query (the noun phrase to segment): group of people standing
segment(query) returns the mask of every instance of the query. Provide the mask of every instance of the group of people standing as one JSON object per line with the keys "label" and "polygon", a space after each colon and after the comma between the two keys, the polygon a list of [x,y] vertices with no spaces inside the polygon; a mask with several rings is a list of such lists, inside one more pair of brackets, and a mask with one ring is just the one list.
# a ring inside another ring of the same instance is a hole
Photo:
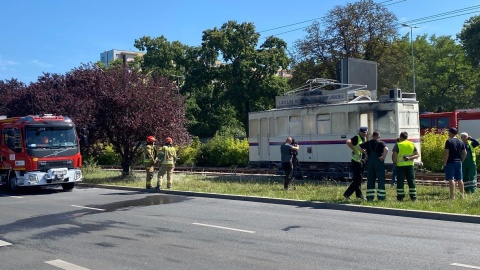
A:
{"label": "group of people standing", "polygon": [[167,183],[167,189],[170,189],[172,186],[172,177],[175,165],[177,158],[176,150],[172,145],[173,141],[171,137],[167,137],[164,142],[164,145],[160,147],[156,147],[155,144],[156,140],[154,136],[148,136],[146,140],[146,145],[144,149],[144,158],[143,163],[145,167],[146,173],[146,189],[152,189],[152,181],[154,173],[155,167],[158,164],[160,167],[157,176],[157,180],[155,189],[162,189],[163,177],[166,173]]}
{"label": "group of people standing", "polygon": [[[371,201],[375,198],[375,192],[378,200],[386,200],[385,177],[385,165],[384,161],[388,153],[388,149],[383,141],[380,140],[380,134],[377,130],[372,133],[372,139],[367,141],[368,127],[361,127],[357,135],[346,141],[347,146],[352,150],[351,166],[351,170],[353,177],[352,182],[344,193],[343,196],[348,200],[353,193],[360,199]],[[475,152],[474,148],[478,146],[479,142],[465,133],[461,133],[460,140],[457,136],[458,132],[456,128],[449,128],[448,133],[449,139],[446,140],[444,150],[443,159],[445,180],[449,182],[450,198],[455,200],[455,182],[457,182],[461,198],[463,198],[465,192],[476,192],[477,183],[476,179],[477,175]],[[392,178],[392,185],[396,176],[397,182],[396,192],[398,201],[403,201],[407,193],[412,201],[417,200],[417,194],[414,167],[414,160],[420,156],[413,142],[408,139],[408,132],[401,132],[395,145],[392,150],[392,158],[394,175]],[[366,197],[363,196],[361,185],[365,168],[367,171],[367,182]],[[404,187],[404,180],[407,179],[408,191]],[[463,180],[465,178],[465,186]],[[378,181],[377,188],[375,187]]]}

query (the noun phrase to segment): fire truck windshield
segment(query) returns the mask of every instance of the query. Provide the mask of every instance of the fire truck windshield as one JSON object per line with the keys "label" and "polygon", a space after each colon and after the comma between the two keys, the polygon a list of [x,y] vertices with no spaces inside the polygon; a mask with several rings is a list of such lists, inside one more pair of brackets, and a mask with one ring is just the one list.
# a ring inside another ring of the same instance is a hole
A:
{"label": "fire truck windshield", "polygon": [[27,148],[61,148],[76,147],[78,143],[76,133],[74,127],[26,127],[26,144]]}

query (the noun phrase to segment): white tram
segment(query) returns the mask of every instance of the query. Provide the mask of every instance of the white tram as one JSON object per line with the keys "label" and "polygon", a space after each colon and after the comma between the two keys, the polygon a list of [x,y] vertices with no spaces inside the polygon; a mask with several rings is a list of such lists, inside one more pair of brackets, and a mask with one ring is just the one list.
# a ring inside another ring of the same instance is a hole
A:
{"label": "white tram", "polygon": [[[373,131],[379,131],[382,139],[389,149],[388,157],[385,162],[387,166],[392,164],[391,151],[400,132],[406,131],[409,135],[409,140],[413,141],[420,154],[420,135],[418,102],[414,93],[404,93],[398,89],[389,90],[389,96],[381,96],[379,100],[375,100],[376,91],[365,90],[365,85],[342,84],[332,80],[324,79],[313,79],[308,81],[306,86],[291,91],[284,96],[276,97],[276,109],[249,113],[249,161],[252,166],[271,167],[280,164],[280,146],[289,136],[296,140],[300,146],[297,156],[303,172],[322,177],[349,177],[349,163],[351,159],[351,151],[346,145],[346,140],[357,134],[360,126],[367,126],[369,130],[368,139]],[[415,162],[421,162],[420,156]],[[334,90],[324,90],[329,88]]]}

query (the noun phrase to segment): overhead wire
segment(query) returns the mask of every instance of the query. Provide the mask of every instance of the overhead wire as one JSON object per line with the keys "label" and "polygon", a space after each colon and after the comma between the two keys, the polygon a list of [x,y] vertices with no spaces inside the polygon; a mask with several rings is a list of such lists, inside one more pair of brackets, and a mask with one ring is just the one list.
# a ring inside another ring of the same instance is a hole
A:
{"label": "overhead wire", "polygon": [[[460,9],[450,11],[436,14],[420,18],[399,23],[399,25],[403,24],[407,24],[413,26],[420,24],[436,21],[452,18],[460,16],[467,15],[475,13],[480,12],[480,5],[476,5],[474,6],[468,7]],[[292,26],[321,19],[327,17],[325,16],[321,17],[296,23],[291,24],[260,31],[260,33],[275,30]],[[279,33],[274,34],[271,36],[277,36],[288,33],[296,31],[306,29],[312,25],[302,27],[293,29]],[[407,0],[401,0],[392,3],[388,3],[396,0],[387,0],[378,4],[387,3],[385,6],[391,5],[406,1]]]}
{"label": "overhead wire", "polygon": [[[271,31],[279,29],[288,27],[305,23],[309,22],[314,21],[325,18],[327,16],[324,16],[320,17],[303,21],[286,25],[281,26],[264,30],[258,32],[261,33]],[[377,4],[381,4],[389,2],[396,1],[396,2],[384,5],[385,6],[387,6],[407,1],[408,0],[388,0],[379,3]],[[283,33],[286,33],[299,30],[305,28],[310,27],[309,26],[305,27],[299,28],[285,32]]]}

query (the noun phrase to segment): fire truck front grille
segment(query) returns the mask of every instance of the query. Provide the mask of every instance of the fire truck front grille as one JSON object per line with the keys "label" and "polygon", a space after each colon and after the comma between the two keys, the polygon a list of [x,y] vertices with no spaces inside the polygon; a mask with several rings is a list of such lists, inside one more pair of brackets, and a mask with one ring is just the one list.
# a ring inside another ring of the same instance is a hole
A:
{"label": "fire truck front grille", "polygon": [[49,169],[56,168],[73,168],[73,160],[65,160],[61,161],[39,161],[38,164],[38,170],[43,171],[48,171]]}

